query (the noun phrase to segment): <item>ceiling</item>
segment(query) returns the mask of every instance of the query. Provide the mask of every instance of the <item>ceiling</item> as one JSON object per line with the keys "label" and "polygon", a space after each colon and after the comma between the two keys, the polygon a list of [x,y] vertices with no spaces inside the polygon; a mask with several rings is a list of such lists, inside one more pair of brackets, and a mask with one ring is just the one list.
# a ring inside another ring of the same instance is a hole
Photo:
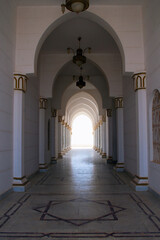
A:
{"label": "ceiling", "polygon": [[[142,5],[145,0],[90,0],[90,5]],[[19,6],[27,6],[31,5],[35,6],[42,5],[59,5],[60,7],[61,3],[66,2],[63,0],[15,0]]]}
{"label": "ceiling", "polygon": [[84,18],[78,15],[73,19],[65,22],[55,29],[49,36],[44,43],[42,47],[42,52],[45,53],[67,53],[67,48],[70,47],[74,49],[75,51],[78,47],[78,41],[77,39],[79,36],[82,37],[81,44],[82,49],[86,48],[87,47],[91,47],[91,52],[94,53],[119,53],[118,47],[117,46],[115,42],[109,33],[102,28],[101,26],[96,23]]}

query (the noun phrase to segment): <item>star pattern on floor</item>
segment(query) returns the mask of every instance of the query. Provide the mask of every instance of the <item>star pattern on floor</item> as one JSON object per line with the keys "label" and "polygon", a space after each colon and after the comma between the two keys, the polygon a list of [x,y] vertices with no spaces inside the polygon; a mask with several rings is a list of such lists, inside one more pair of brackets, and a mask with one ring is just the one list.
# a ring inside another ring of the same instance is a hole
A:
{"label": "star pattern on floor", "polygon": [[71,224],[75,226],[81,226],[92,222],[99,221],[114,221],[118,220],[118,218],[117,214],[127,209],[113,204],[108,200],[103,200],[98,201],[85,199],[81,198],[76,198],[78,199],[74,199],[63,201],[58,201],[54,200],[50,201],[45,205],[38,207],[34,208],[33,210],[41,214],[40,220],[43,221],[62,221]]}

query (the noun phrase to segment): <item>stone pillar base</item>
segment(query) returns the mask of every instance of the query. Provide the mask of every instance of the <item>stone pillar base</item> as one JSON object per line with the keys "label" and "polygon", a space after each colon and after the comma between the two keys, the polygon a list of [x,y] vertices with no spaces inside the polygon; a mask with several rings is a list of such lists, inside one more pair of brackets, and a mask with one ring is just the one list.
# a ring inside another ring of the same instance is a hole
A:
{"label": "stone pillar base", "polygon": [[63,157],[62,153],[58,153],[58,159],[62,159]]}
{"label": "stone pillar base", "polygon": [[113,158],[110,156],[108,157],[106,162],[109,164],[112,164],[113,162]]}
{"label": "stone pillar base", "polygon": [[106,153],[102,153],[102,158],[106,158],[106,156],[107,158]]}
{"label": "stone pillar base", "polygon": [[147,191],[148,189],[148,178],[147,177],[143,177],[135,176],[133,180],[131,182],[131,186],[132,186],[134,190],[139,191]]}
{"label": "stone pillar base", "polygon": [[119,172],[123,172],[124,170],[124,163],[117,163],[115,167],[114,168],[115,171]]}
{"label": "stone pillar base", "polygon": [[56,157],[52,157],[51,160],[51,164],[56,164],[57,162],[57,158]]}
{"label": "stone pillar base", "polygon": [[39,170],[40,172],[44,172],[48,171],[48,166],[45,162],[45,164],[39,164]]}
{"label": "stone pillar base", "polygon": [[13,191],[16,192],[25,192],[27,188],[28,189],[30,185],[30,183],[25,176],[21,178],[15,178],[17,177],[13,178],[13,186],[12,184],[13,188]]}

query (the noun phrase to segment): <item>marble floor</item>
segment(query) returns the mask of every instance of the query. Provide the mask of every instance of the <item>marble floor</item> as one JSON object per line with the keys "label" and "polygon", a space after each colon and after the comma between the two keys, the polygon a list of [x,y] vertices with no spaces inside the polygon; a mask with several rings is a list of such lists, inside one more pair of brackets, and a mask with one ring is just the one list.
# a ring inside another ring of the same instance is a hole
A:
{"label": "marble floor", "polygon": [[97,153],[90,149],[80,150],[75,149],[66,154],[64,158],[57,161],[57,164],[53,164],[46,173],[39,173],[32,179],[30,188],[24,193],[11,193],[4,199],[0,201],[0,239],[19,240],[29,239],[42,240],[50,239],[57,240],[92,240],[90,239],[98,240],[102,239],[111,240],[132,240],[136,239],[141,240],[146,240],[160,239],[160,200],[150,192],[136,192],[131,189],[129,185],[129,177],[124,173],[116,173],[113,169],[111,165],[106,164],[105,159],[102,159]]}

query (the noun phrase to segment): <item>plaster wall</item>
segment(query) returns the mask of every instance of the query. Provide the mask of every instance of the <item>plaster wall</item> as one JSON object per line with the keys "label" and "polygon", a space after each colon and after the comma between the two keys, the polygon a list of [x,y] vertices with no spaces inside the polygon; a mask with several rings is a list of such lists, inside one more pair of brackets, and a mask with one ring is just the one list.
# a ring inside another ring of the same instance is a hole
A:
{"label": "plaster wall", "polygon": [[135,94],[133,86],[133,81],[131,77],[131,76],[127,77],[124,77],[123,80],[123,88],[124,96],[123,94],[124,100],[124,146],[125,152],[124,150],[125,169],[130,173],[133,175],[136,175],[137,171],[137,155],[136,136],[136,111]]}
{"label": "plaster wall", "polygon": [[24,129],[25,133],[24,134],[24,158],[25,174],[27,177],[31,175],[37,171],[39,166],[39,82],[38,78],[30,74],[29,76],[28,74],[27,90],[25,94],[25,118]]}
{"label": "plaster wall", "polygon": [[[141,6],[115,6],[107,5],[102,6],[95,5],[97,6],[92,5],[89,10],[89,12],[84,13],[83,16],[93,21],[95,21],[101,25],[109,31],[121,49],[120,50],[123,56],[123,49],[124,51],[124,71],[129,72],[133,72],[138,71],[145,68],[144,67],[143,40],[142,35],[142,24],[141,19],[142,15]],[[67,13],[62,16],[60,6],[24,6],[22,7],[18,7],[17,16],[17,30],[16,53],[16,65],[15,67],[16,71],[20,71],[28,73],[34,73],[36,69],[34,64],[38,64],[33,61],[37,60],[38,52],[42,44],[45,39],[53,29],[67,19],[71,19],[76,16],[71,13]]]}
{"label": "plaster wall", "polygon": [[13,141],[12,143],[13,135],[13,78],[14,67],[15,47],[15,39],[16,33],[15,35],[16,25],[16,6],[14,5],[14,1],[6,0],[1,0],[0,7],[0,194],[4,193],[12,187],[13,167],[12,168],[13,154]]}
{"label": "plaster wall", "polygon": [[160,4],[159,0],[155,0],[151,1],[150,0],[146,0],[144,5],[143,14],[144,39],[145,59],[146,70],[147,76],[147,95],[148,117],[148,127],[149,137],[148,135],[149,143],[149,147],[148,145],[149,153],[149,186],[155,191],[160,194],[160,184],[159,186],[160,178],[160,168],[159,164],[152,162],[153,158],[153,154],[152,151],[153,147],[152,136],[152,109],[153,91],[157,88],[160,92],[160,13],[159,15]]}

